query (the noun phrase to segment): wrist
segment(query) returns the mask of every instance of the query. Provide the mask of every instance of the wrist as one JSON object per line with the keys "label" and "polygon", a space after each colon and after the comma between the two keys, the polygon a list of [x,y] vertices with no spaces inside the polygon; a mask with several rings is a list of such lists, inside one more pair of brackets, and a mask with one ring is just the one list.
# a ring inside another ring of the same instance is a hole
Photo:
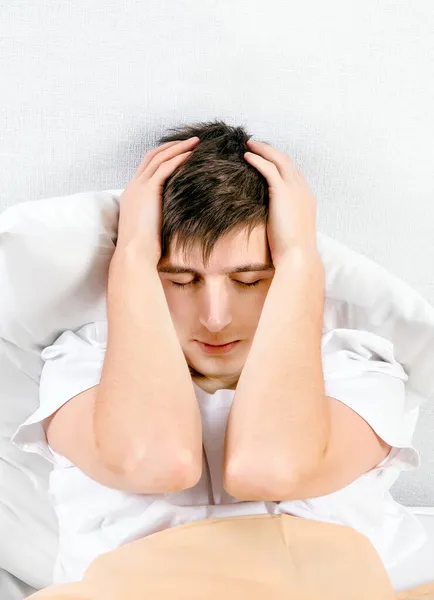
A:
{"label": "wrist", "polygon": [[143,269],[150,269],[156,272],[158,262],[153,252],[141,242],[137,241],[132,241],[125,245],[116,246],[112,259],[112,263],[123,263],[125,266],[130,265],[139,266]]}
{"label": "wrist", "polygon": [[304,245],[295,244],[286,251],[274,265],[277,270],[284,268],[289,264],[293,266],[297,265],[301,268],[313,268],[322,271],[324,270],[324,265],[317,247]]}

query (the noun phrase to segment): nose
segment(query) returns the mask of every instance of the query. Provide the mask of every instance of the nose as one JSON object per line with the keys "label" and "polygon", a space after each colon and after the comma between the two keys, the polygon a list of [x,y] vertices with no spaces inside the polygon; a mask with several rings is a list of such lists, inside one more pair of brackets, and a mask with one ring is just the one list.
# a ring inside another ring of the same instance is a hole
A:
{"label": "nose", "polygon": [[229,294],[223,285],[210,285],[208,290],[204,290],[204,294],[200,314],[200,322],[211,332],[217,332],[225,328],[232,321],[232,317],[230,307],[230,299]]}

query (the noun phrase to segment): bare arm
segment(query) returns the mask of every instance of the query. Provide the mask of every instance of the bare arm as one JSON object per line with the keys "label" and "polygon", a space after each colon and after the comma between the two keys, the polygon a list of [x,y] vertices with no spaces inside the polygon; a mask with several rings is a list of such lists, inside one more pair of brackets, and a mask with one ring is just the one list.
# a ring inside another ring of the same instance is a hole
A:
{"label": "bare arm", "polygon": [[195,145],[188,141],[169,143],[147,155],[121,201],[121,210],[117,248],[110,265],[107,300],[108,324],[108,341],[101,379],[95,402],[93,422],[96,446],[108,466],[114,471],[143,473],[144,486],[150,492],[165,492],[175,485],[178,489],[192,487],[200,478],[202,466],[202,433],[200,413],[187,364],[175,330],[157,269],[160,252],[159,216],[162,184],[167,177],[188,155],[184,152]]}
{"label": "bare arm", "polygon": [[278,267],[265,302],[253,343],[240,378],[228,422],[226,445],[226,483],[233,492],[230,469],[235,466],[258,486],[269,485],[271,480],[277,486],[310,471],[323,454],[325,445],[328,439],[329,411],[325,398],[321,356],[321,332],[324,298],[324,270],[319,257],[305,256],[294,249],[294,254]]}
{"label": "bare arm", "polygon": [[[68,459],[85,474],[90,478],[107,487],[135,494],[162,493],[168,493],[186,488],[188,483],[181,473],[172,466],[166,466],[165,481],[160,477],[152,479],[152,474],[139,468],[136,472],[132,470],[128,472],[117,469],[112,470],[102,458],[101,454],[95,444],[95,437],[93,429],[93,412],[99,384],[76,395],[58,409],[54,414],[47,418],[44,422],[48,443],[53,450]],[[172,468],[174,472],[168,472],[167,468]]]}
{"label": "bare arm", "polygon": [[267,296],[251,349],[238,384],[229,418],[225,450],[224,487],[234,497],[245,500],[292,500],[317,497],[341,489],[375,466],[388,455],[391,447],[379,437],[366,421],[342,402],[326,395],[322,366],[322,336],[326,275],[316,243],[316,201],[304,178],[287,155],[265,143],[255,141],[249,144],[254,152],[245,154],[246,159],[266,177],[270,187],[270,203],[267,233],[276,273]]}
{"label": "bare arm", "polygon": [[325,397],[321,347],[325,290],[325,270],[317,247],[316,232],[316,200],[303,176],[288,155],[265,143],[254,141],[248,144],[253,151],[245,154],[245,158],[268,180],[270,197],[267,236],[275,271],[275,275],[267,296],[251,348],[239,380],[228,422],[225,456],[225,484],[227,491],[233,495],[241,489],[239,483],[247,478],[251,487],[259,487],[264,480],[272,481],[273,495],[280,489],[291,487],[310,474],[325,453],[330,438],[330,409]]}
{"label": "bare arm", "polygon": [[149,486],[148,493],[167,491],[168,479],[176,475],[187,488],[195,484],[200,476],[202,456],[202,438],[200,414],[189,371],[173,325],[160,279],[157,272],[140,252],[122,252],[115,254],[110,267],[108,291],[108,342],[100,384],[98,388],[94,412],[94,427],[96,444],[107,463],[112,469],[133,470],[142,469]]}

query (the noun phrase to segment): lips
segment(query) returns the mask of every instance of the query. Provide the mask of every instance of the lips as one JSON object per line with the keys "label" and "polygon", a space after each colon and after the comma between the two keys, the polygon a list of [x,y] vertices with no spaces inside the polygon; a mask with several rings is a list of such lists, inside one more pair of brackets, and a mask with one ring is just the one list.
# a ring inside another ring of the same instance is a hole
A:
{"label": "lips", "polygon": [[212,345],[198,341],[196,340],[201,349],[205,354],[212,355],[225,355],[230,353],[238,344],[239,340],[232,342],[220,345]]}
{"label": "lips", "polygon": [[[233,341],[222,343],[217,344],[213,344],[206,342],[200,342],[206,344],[210,346],[216,346],[214,347],[227,345],[236,341],[238,340],[233,340]],[[199,341],[201,340],[196,340]]]}

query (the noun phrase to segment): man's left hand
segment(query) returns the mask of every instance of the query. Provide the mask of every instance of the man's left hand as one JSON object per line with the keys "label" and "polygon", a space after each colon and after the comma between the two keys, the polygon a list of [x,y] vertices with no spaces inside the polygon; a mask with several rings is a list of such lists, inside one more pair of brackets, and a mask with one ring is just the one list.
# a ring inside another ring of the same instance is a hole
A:
{"label": "man's left hand", "polygon": [[260,172],[267,180],[269,187],[269,213],[267,225],[267,235],[274,266],[278,265],[294,246],[304,249],[309,252],[317,253],[316,236],[316,213],[317,203],[304,177],[287,154],[263,142],[248,140],[247,145],[253,152],[244,154],[246,160]]}

